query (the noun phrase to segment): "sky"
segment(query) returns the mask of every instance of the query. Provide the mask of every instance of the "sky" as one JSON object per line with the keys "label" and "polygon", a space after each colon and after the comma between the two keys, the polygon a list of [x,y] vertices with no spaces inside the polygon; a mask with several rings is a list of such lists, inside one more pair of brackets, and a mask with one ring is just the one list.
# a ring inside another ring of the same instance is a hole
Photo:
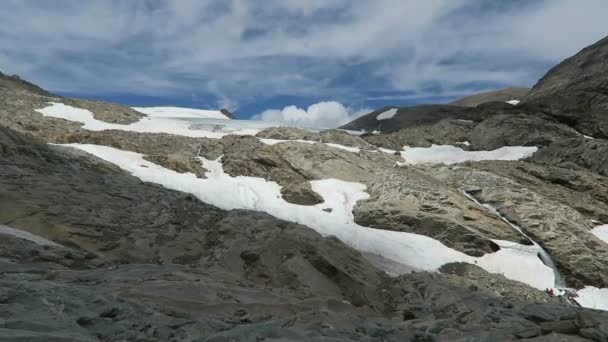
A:
{"label": "sky", "polygon": [[137,106],[167,105],[209,109],[229,108],[239,118],[248,118],[296,121],[308,126],[334,127],[371,110],[390,105],[413,105],[423,103],[444,103],[464,95],[509,86],[531,86],[556,63],[608,35],[608,0],[242,0],[1,0],[0,8],[0,72],[18,75],[51,91],[63,95],[99,99]]}

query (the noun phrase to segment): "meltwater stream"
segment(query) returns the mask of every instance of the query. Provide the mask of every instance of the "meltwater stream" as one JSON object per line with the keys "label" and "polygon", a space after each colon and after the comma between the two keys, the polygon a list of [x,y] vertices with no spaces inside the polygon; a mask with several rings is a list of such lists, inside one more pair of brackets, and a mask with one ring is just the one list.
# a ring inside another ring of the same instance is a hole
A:
{"label": "meltwater stream", "polygon": [[539,257],[544,264],[552,269],[554,273],[555,278],[555,282],[554,286],[557,288],[563,288],[566,286],[562,281],[561,276],[553,260],[546,250],[529,236],[525,233],[523,229],[511,222],[506,218],[495,208],[487,204],[483,204],[477,200],[474,196],[467,192],[462,190],[465,196],[474,202],[478,205],[491,212],[502,220],[525,237],[530,241],[537,247],[539,248]]}

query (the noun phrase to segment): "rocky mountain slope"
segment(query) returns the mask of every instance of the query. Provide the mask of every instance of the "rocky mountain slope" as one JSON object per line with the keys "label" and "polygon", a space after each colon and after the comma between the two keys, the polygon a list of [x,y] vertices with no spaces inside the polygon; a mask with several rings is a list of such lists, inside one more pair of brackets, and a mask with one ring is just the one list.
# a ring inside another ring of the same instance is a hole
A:
{"label": "rocky mountain slope", "polygon": [[[608,313],[594,309],[608,310],[608,241],[598,231],[608,220],[608,142],[589,125],[604,119],[602,96],[594,96],[564,113],[550,109],[575,86],[557,87],[551,77],[579,77],[566,72],[569,63],[586,61],[587,79],[602,78],[602,41],[549,73],[520,105],[492,102],[472,107],[441,105],[406,108],[383,108],[344,127],[378,132],[354,136],[338,129],[317,132],[285,127],[234,127],[219,123],[216,114],[169,109],[130,108],[115,104],[59,97],[15,77],[0,76],[0,340],[81,341],[150,340],[162,341],[289,340],[448,341],[529,339],[539,341],[608,341]],[[593,81],[575,92],[602,92],[602,83]]]}
{"label": "rocky mountain slope", "polygon": [[482,103],[493,102],[505,102],[509,101],[514,100],[518,101],[522,99],[530,92],[530,88],[516,87],[511,87],[513,88],[508,88],[485,92],[477,94],[470,95],[452,102],[449,104],[458,106],[469,107],[476,107]]}

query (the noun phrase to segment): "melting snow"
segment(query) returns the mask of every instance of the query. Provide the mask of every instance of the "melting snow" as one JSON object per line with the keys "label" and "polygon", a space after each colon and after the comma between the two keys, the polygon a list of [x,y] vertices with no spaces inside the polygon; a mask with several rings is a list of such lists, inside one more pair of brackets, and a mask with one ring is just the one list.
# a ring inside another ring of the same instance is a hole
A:
{"label": "melting snow", "polygon": [[578,297],[574,299],[583,307],[600,310],[604,310],[608,311],[608,288],[600,289],[593,287],[586,287],[578,291],[577,292]]}
{"label": "melting snow", "polygon": [[516,106],[517,105],[522,101],[514,99],[512,100],[506,101],[506,103]]}
{"label": "melting snow", "polygon": [[45,245],[50,246],[61,247],[61,245],[41,237],[22,230],[9,227],[4,225],[0,225],[0,234],[13,236],[35,243],[39,245]]}
{"label": "melting snow", "polygon": [[133,109],[150,117],[163,117],[168,118],[172,117],[177,118],[199,118],[222,119],[230,119],[219,111],[186,108],[176,107],[133,107]]}
{"label": "melting snow", "polygon": [[608,244],[608,225],[602,225],[597,227],[596,227],[590,232],[600,239]]}
{"label": "melting snow", "polygon": [[[200,158],[208,172],[207,179],[200,179],[191,173],[181,174],[144,160],[140,154],[119,150],[105,146],[72,144],[67,146],[79,148],[117,165],[144,181],[154,182],[175,190],[192,193],[204,202],[215,205],[223,209],[246,209],[266,212],[278,218],[303,224],[326,236],[333,235],[352,247],[366,253],[376,254],[387,260],[403,265],[405,270],[411,268],[432,271],[449,262],[465,262],[476,264],[492,273],[501,273],[509,278],[521,281],[539,289],[544,289],[553,285],[554,277],[552,270],[544,265],[537,256],[538,251],[535,246],[524,246],[511,242],[495,240],[502,250],[478,258],[469,256],[448,247],[436,240],[422,235],[362,227],[353,222],[352,209],[357,201],[365,199],[369,197],[363,184],[328,179],[311,182],[312,188],[325,199],[324,203],[313,206],[304,206],[288,203],[281,198],[279,185],[261,178],[249,177],[231,177],[224,173],[219,159],[214,161]],[[329,213],[322,210],[329,207],[334,209]],[[394,264],[387,271],[394,272],[396,268]]]}
{"label": "melting snow", "polygon": [[392,108],[380,114],[375,118],[378,120],[385,120],[393,118],[396,114],[398,110],[397,108]]}
{"label": "melting snow", "polygon": [[50,102],[51,106],[35,110],[45,116],[59,118],[84,124],[83,128],[91,131],[116,130],[131,131],[145,133],[163,133],[193,137],[220,138],[225,135],[231,134],[244,135],[254,135],[264,128],[275,126],[268,123],[237,120],[230,120],[222,115],[223,119],[215,119],[208,116],[214,111],[196,110],[189,110],[182,108],[177,108],[178,112],[170,112],[171,107],[163,107],[149,108],[148,115],[137,122],[126,125],[103,122],[94,118],[93,113],[88,110],[73,107],[60,103]]}
{"label": "melting snow", "polygon": [[468,161],[497,160],[519,160],[529,157],[537,151],[538,147],[511,146],[507,146],[491,151],[467,151],[451,145],[433,145],[427,148],[419,147],[410,148],[406,146],[402,154],[404,156],[406,163],[412,164],[433,163],[453,164]]}

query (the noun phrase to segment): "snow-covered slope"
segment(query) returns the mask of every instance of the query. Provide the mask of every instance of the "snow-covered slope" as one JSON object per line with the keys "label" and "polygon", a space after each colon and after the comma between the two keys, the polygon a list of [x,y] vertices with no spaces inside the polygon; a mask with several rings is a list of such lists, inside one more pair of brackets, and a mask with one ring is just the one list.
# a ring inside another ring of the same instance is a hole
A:
{"label": "snow-covered slope", "polygon": [[211,111],[171,107],[136,108],[136,110],[143,112],[148,115],[137,122],[127,125],[115,124],[97,120],[91,111],[66,105],[62,103],[50,102],[48,107],[35,110],[45,116],[58,118],[81,123],[85,129],[93,131],[110,130],[120,130],[144,133],[163,133],[193,137],[219,138],[228,134],[249,134],[253,135],[265,128],[275,126],[277,124],[262,122],[235,120],[230,120],[218,111]]}
{"label": "snow-covered slope", "polygon": [[537,151],[538,147],[514,146],[507,146],[491,151],[467,151],[455,146],[447,145],[433,145],[427,148],[421,147],[406,147],[402,154],[405,159],[406,163],[414,164],[433,163],[453,164],[468,161],[497,160],[519,160],[529,157]]}
{"label": "snow-covered slope", "polygon": [[608,244],[608,225],[600,225],[602,226],[595,227],[591,232],[597,237]]}
{"label": "snow-covered slope", "polygon": [[[538,250],[533,246],[526,246],[507,241],[495,240],[502,250],[478,258],[469,256],[450,248],[431,238],[416,234],[368,228],[353,223],[352,209],[357,201],[368,198],[364,185],[332,179],[311,181],[312,188],[324,198],[325,202],[314,206],[305,206],[288,203],[281,198],[280,187],[276,183],[253,177],[231,177],[223,172],[221,162],[202,159],[205,168],[209,171],[206,179],[197,178],[194,174],[181,174],[144,160],[142,155],[132,152],[123,151],[104,146],[75,144],[70,146],[84,150],[117,165],[143,180],[160,184],[168,188],[191,193],[198,197],[203,201],[217,206],[223,209],[247,209],[267,212],[276,217],[306,225],[325,235],[333,235],[349,245],[363,252],[372,253],[410,268],[432,271],[449,262],[465,262],[476,264],[492,273],[501,273],[509,278],[523,282],[542,290],[554,284],[554,272],[537,257]],[[331,207],[331,212],[323,211]]]}
{"label": "snow-covered slope", "polygon": [[198,118],[221,119],[230,119],[219,111],[196,109],[176,107],[131,107],[137,111],[145,114],[150,117],[179,118]]}

